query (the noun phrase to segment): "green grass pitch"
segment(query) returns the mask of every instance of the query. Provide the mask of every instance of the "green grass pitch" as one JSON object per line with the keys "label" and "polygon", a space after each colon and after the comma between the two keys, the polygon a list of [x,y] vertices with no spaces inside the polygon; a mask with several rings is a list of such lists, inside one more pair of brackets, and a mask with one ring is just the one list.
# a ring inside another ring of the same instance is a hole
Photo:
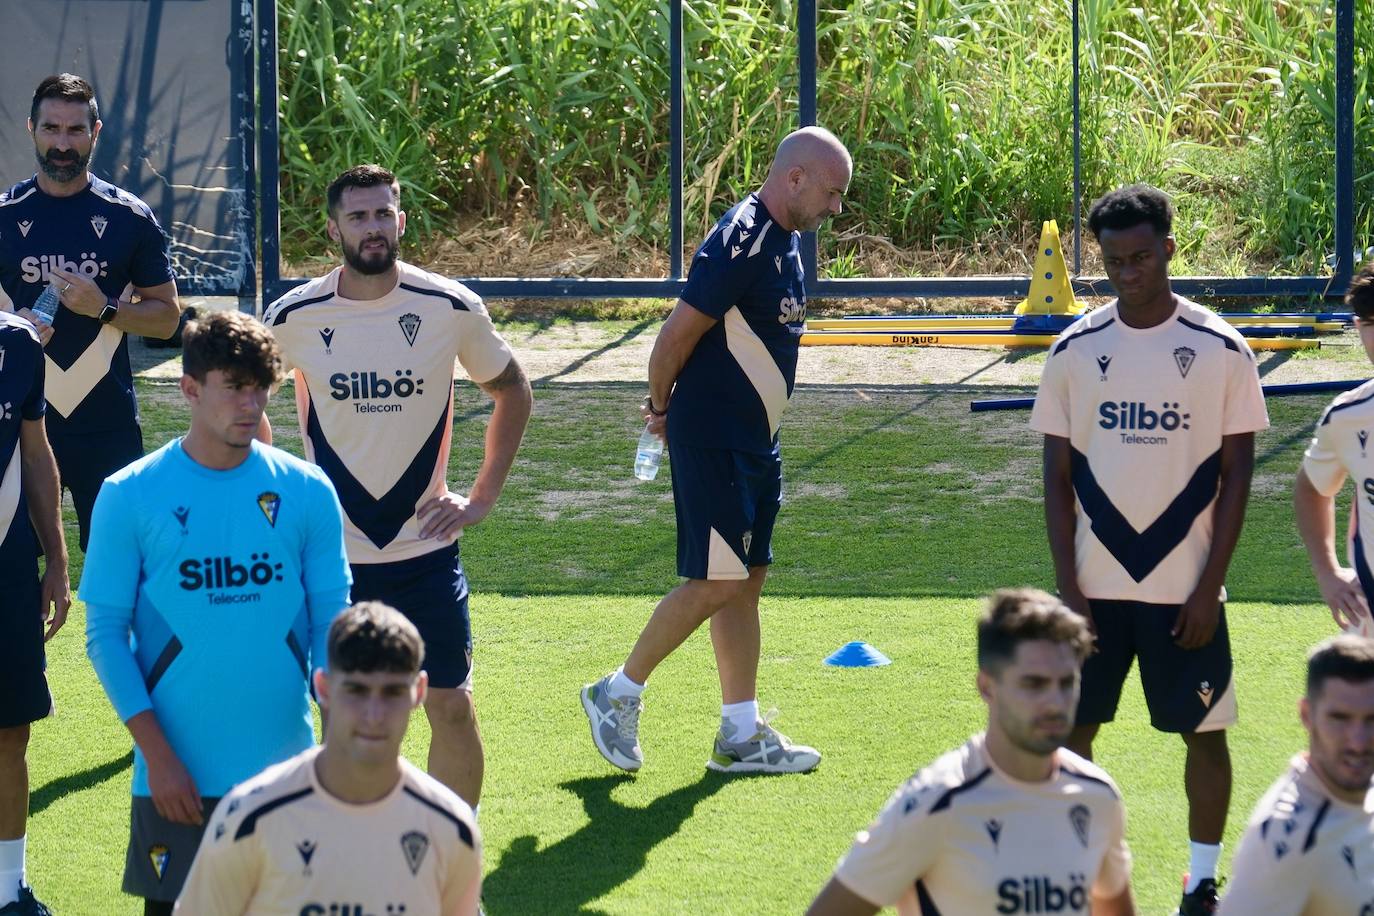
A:
{"label": "green grass pitch", "polygon": [[[488,761],[481,820],[486,842],[485,906],[491,914],[797,913],[804,909],[852,838],[904,778],[981,727],[985,714],[973,688],[972,624],[982,594],[1000,585],[1052,584],[1039,503],[1039,443],[1022,414],[969,415],[970,397],[1028,392],[894,387],[800,389],[783,428],[787,504],[775,540],[777,560],[764,601],[760,704],[781,707],[780,729],[826,754],[820,769],[806,776],[725,779],[704,770],[720,702],[709,643],[700,632],[654,675],[641,725],[646,766],[635,778],[617,774],[595,752],[575,694],[581,685],[620,663],[657,597],[674,585],[672,506],[667,477],[640,485],[629,474],[641,386],[548,384],[538,387],[536,415],[498,511],[462,541],[473,590],[477,696]],[[1241,723],[1231,734],[1236,776],[1224,864],[1255,801],[1304,741],[1295,711],[1305,648],[1335,629],[1317,596],[1288,508],[1290,482],[1324,397],[1270,401],[1272,429],[1258,437],[1256,478],[1245,532],[1229,580]],[[135,903],[118,892],[127,832],[130,743],[85,660],[81,605],[50,647],[49,674],[59,714],[35,726],[31,752],[30,878],[42,897],[64,916],[135,913]],[[1170,912],[1187,860],[1181,741],[1150,730],[1134,679],[1117,720],[1099,739],[1099,760],[1121,784],[1128,808],[1137,897],[1145,914]],[[486,400],[469,385],[459,386],[452,481],[465,488],[478,460]],[[187,417],[172,383],[139,381],[149,448],[183,431]],[[852,638],[870,641],[894,660],[881,669],[831,669],[821,658]],[[288,390],[270,407],[281,445],[300,453]],[[406,753],[422,762],[428,727],[416,716]]]}

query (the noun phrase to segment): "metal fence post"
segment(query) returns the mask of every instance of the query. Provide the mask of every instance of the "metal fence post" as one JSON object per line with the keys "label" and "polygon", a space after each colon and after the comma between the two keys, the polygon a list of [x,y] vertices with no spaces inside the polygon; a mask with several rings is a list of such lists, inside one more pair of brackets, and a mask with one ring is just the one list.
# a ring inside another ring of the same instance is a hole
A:
{"label": "metal fence post", "polygon": [[[799,76],[798,98],[800,127],[815,125],[817,120],[817,62],[818,52],[816,0],[799,0],[797,7],[797,21]],[[801,249],[806,284],[814,284],[817,276],[817,243],[815,231],[802,234]]]}

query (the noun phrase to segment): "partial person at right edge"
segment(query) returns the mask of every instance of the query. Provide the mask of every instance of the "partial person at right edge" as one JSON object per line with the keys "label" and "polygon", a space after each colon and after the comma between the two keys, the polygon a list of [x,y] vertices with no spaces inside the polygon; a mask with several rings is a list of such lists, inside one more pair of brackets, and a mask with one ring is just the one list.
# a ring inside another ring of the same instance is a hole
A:
{"label": "partial person at right edge", "polygon": [[721,689],[721,723],[706,767],[728,773],[793,773],[811,771],[822,759],[816,749],[791,742],[758,713],[757,678],[761,647],[760,598],[772,559],[772,535],[782,501],[781,419],[793,390],[806,305],[800,236],[839,212],[854,169],[851,154],[831,132],[812,126],[792,132],[781,141],[762,187],[728,210],[695,252],[684,291],[658,334],[648,363],[649,393],[641,407],[647,430],[667,440],[677,528],[677,574],[685,580],[658,603],[622,666],[581,690],[581,701],[597,749],[611,765],[633,772],[643,765],[637,731],[643,691],[652,672],[708,619]]}
{"label": "partial person at right edge", "polygon": [[807,916],[871,916],[883,906],[895,906],[901,916],[1009,913],[1085,913],[1101,916],[1132,916],[1136,911],[1130,884],[1131,858],[1125,839],[1125,810],[1117,787],[1105,772],[1063,746],[1073,725],[1083,660],[1091,649],[1091,635],[1084,619],[1036,588],[994,592],[977,626],[977,688],[988,709],[986,731],[935,761],[897,790],[868,829],[861,832],[809,910]]}
{"label": "partial person at right edge", "polygon": [[1308,656],[1305,694],[1299,704],[1300,719],[1309,736],[1308,750],[1294,756],[1287,771],[1274,783],[1255,808],[1232,863],[1231,883],[1218,911],[1225,916],[1362,916],[1374,911],[1374,727],[1374,641],[1349,633],[1323,641]]}
{"label": "partial person at right edge", "polygon": [[1254,464],[1254,433],[1269,426],[1254,356],[1242,335],[1213,312],[1172,292],[1168,267],[1175,251],[1172,204],[1160,190],[1134,184],[1108,193],[1092,205],[1088,220],[1119,298],[1072,323],[1051,347],[1029,425],[1044,436],[1043,473],[1046,527],[1059,595],[1069,608],[1083,615],[1094,629],[1097,651],[1084,663],[1082,692],[1068,747],[1088,760],[1100,725],[1114,720],[1123,685],[1136,658],[1153,728],[1180,736],[1186,747],[1184,782],[1188,810],[1189,862],[1178,912],[1184,916],[1214,913],[1217,899],[1216,868],[1230,800],[1232,771],[1225,730],[1238,719],[1225,602],[1224,578],[1241,532]]}
{"label": "partial person at right edge", "polygon": [[[0,194],[0,309],[13,310],[36,326],[47,357],[47,430],[64,488],[71,490],[83,552],[88,545],[91,513],[103,479],[143,455],[142,437],[126,334],[170,339],[178,327],[180,309],[169,253],[169,241],[148,205],[133,195],[91,174],[88,167],[102,126],[92,85],[80,77],[67,73],[44,79],[34,92],[28,124],[39,168],[37,174]],[[30,309],[50,281],[58,286],[61,304],[50,325]]]}
{"label": "partial person at right edge", "polygon": [[[1321,416],[1295,481],[1293,497],[1297,527],[1305,546],[1320,592],[1338,626],[1374,637],[1374,624],[1370,610],[1374,603],[1374,507],[1361,504],[1374,495],[1374,455],[1369,448],[1369,430],[1374,428],[1374,380],[1337,396]],[[1344,300],[1355,315],[1355,323],[1368,359],[1374,362],[1374,262],[1369,262],[1353,279]],[[1348,477],[1356,481],[1347,544],[1350,567],[1342,567],[1336,555],[1335,502]]]}

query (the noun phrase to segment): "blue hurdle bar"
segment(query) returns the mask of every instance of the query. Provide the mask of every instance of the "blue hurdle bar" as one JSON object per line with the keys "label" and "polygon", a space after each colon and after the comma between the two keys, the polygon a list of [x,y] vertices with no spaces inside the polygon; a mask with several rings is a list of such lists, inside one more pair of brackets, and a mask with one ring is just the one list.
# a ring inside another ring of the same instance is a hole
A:
{"label": "blue hurdle bar", "polygon": [[[1366,380],[1351,380],[1299,383],[1277,384],[1261,386],[1265,397],[1324,393],[1337,393],[1351,390],[1364,384]],[[1033,407],[1035,397],[974,400],[970,404],[970,412],[979,412],[1029,409]]]}

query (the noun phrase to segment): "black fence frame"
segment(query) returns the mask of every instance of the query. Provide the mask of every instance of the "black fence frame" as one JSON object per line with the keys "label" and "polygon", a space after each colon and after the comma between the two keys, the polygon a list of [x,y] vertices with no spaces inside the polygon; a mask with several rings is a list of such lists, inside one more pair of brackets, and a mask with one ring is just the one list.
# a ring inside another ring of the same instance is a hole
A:
{"label": "black fence frame", "polygon": [[[1335,0],[1336,84],[1335,159],[1335,248],[1333,270],[1330,276],[1173,277],[1173,288],[1181,294],[1198,297],[1340,297],[1348,286],[1354,267],[1354,0]],[[683,45],[683,0],[670,0],[670,181],[672,188],[669,217],[671,264],[667,278],[459,278],[482,296],[498,298],[676,298],[684,286],[683,241],[684,56]],[[277,39],[277,0],[257,0],[259,67],[259,173],[261,180],[261,258],[264,301],[271,301],[305,280],[281,277]],[[1029,277],[903,278],[817,279],[815,233],[803,236],[803,257],[809,294],[814,297],[1023,297],[1029,292]],[[817,0],[796,0],[799,74],[799,125],[815,125],[817,110]],[[1080,64],[1079,1],[1073,0],[1073,75],[1071,102],[1073,109],[1075,275],[1080,269],[1082,189],[1081,181]],[[1105,277],[1074,277],[1074,291],[1090,295],[1111,295],[1113,290]]]}

